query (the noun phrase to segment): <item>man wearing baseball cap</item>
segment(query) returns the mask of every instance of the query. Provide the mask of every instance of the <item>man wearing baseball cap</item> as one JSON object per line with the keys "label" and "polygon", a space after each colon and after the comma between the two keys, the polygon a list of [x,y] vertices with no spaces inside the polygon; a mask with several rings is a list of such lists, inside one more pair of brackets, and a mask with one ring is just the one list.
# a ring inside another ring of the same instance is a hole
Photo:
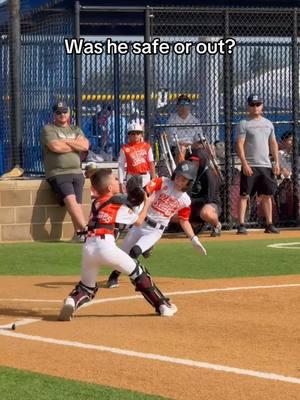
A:
{"label": "man wearing baseball cap", "polygon": [[81,151],[88,151],[89,147],[89,142],[80,128],[76,126],[70,126],[70,114],[68,105],[63,101],[59,101],[53,105],[53,122],[46,125],[42,128],[41,137],[41,141],[43,148],[44,157],[45,175],[49,184],[56,195],[60,205],[65,206],[72,219],[75,233],[73,239],[80,242],[80,236],[76,234],[85,228],[86,222],[82,208],[82,202],[83,188],[85,180],[81,169],[80,154]]}
{"label": "man wearing baseball cap", "polygon": [[[167,122],[168,125],[173,125],[166,129],[167,134],[170,145],[173,150],[175,154],[179,152],[184,155],[185,155],[187,148],[194,143],[199,142],[199,136],[203,139],[203,131],[200,125],[200,120],[191,113],[192,103],[190,98],[187,94],[183,94],[178,97],[176,104],[176,113],[171,114]],[[188,126],[193,124],[199,126]]]}
{"label": "man wearing baseball cap", "polygon": [[[280,173],[279,163],[278,146],[275,135],[273,123],[262,116],[263,104],[263,100],[262,96],[256,93],[251,93],[247,99],[248,111],[248,118],[241,121],[238,126],[237,151],[242,166],[241,173],[240,188],[239,211],[239,226],[236,234],[247,234],[247,230],[244,225],[245,214],[249,197],[255,194],[261,196],[266,222],[265,233],[279,233],[279,230],[273,225],[272,218],[272,197],[275,193],[277,186],[275,176]],[[270,152],[272,155],[273,163],[273,167],[269,156]]]}

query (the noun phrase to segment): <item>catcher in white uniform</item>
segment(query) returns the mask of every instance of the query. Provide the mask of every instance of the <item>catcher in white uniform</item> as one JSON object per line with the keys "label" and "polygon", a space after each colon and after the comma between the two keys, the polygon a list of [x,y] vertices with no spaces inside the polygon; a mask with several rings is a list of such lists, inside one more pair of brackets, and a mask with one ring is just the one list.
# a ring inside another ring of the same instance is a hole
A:
{"label": "catcher in white uniform", "polygon": [[[190,161],[182,161],[176,168],[171,179],[164,177],[157,178],[153,180],[145,187],[148,194],[155,193],[154,201],[150,206],[144,221],[140,226],[133,226],[128,232],[121,246],[122,250],[131,256],[132,258],[137,259],[143,253],[149,249],[160,239],[172,216],[176,214],[178,215],[180,225],[187,236],[191,240],[192,244],[201,254],[206,255],[206,251],[195,234],[189,220],[191,209],[191,200],[186,191],[190,189],[196,179],[197,173],[197,167]],[[112,272],[108,279],[107,288],[119,287],[118,278],[120,274],[120,269]]]}
{"label": "catcher in white uniform", "polygon": [[93,188],[98,196],[93,202],[89,221],[86,241],[83,246],[81,274],[81,280],[65,300],[58,319],[63,321],[67,321],[71,320],[73,315],[76,310],[94,298],[98,289],[96,282],[99,269],[102,265],[108,265],[129,276],[131,281],[135,287],[154,308],[159,315],[166,316],[171,316],[175,314],[177,310],[176,306],[165,297],[152,280],[150,274],[138,261],[133,259],[116,245],[114,234],[118,224],[135,224],[136,227],[143,222],[152,199],[145,195],[144,202],[144,207],[139,215],[134,213],[128,201],[126,196],[119,194],[119,181],[113,174],[111,169],[99,169],[90,177]]}

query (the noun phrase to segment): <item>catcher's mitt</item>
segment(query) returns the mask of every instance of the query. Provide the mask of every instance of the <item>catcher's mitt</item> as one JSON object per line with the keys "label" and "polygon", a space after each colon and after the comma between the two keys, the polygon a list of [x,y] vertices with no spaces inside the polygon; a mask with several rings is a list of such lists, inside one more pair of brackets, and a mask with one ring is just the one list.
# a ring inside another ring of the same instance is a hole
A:
{"label": "catcher's mitt", "polygon": [[140,176],[133,176],[127,181],[126,185],[127,197],[130,204],[134,207],[138,206],[143,203],[145,193],[142,187],[142,177]]}

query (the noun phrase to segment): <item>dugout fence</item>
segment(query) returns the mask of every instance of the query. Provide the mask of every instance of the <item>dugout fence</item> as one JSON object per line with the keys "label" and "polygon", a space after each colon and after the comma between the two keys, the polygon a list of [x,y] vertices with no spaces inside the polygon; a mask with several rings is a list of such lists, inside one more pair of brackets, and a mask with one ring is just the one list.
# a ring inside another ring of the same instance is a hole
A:
{"label": "dugout fence", "polygon": [[[56,0],[52,5],[30,12],[26,10],[26,2],[22,5],[19,38],[11,29],[14,16],[6,4],[0,8],[0,104],[3,111],[0,117],[0,174],[6,171],[16,164],[20,164],[28,175],[43,175],[42,157],[39,139],[40,127],[52,119],[51,106],[58,99],[67,100],[72,111],[72,121],[79,123],[89,138],[92,150],[109,160],[116,157],[121,144],[126,140],[127,123],[133,119],[144,119],[149,139],[154,142],[159,134],[168,128],[167,119],[175,111],[176,97],[182,93],[188,94],[193,102],[193,112],[199,119],[199,123],[211,143],[218,141],[224,142],[224,154],[220,163],[226,180],[222,189],[223,221],[230,227],[236,222],[238,160],[235,153],[236,125],[245,115],[245,100],[250,92],[258,92],[265,98],[265,116],[275,124],[277,139],[287,130],[292,131],[294,140],[292,162],[292,208],[284,223],[295,224],[299,219],[299,168],[297,164],[299,151],[299,8],[237,8],[157,7],[100,7],[81,5],[78,1],[72,7]],[[126,42],[131,50],[133,42],[152,42],[157,39],[170,45],[170,51],[163,54],[133,54],[132,50],[124,54],[95,54],[67,55],[64,45],[64,38],[81,38],[104,45],[108,36],[94,27],[100,22],[106,24],[114,23],[116,35],[122,25],[139,26],[128,37],[112,36],[114,43]],[[259,222],[259,207],[255,201],[249,211],[248,219],[253,225]],[[19,60],[16,65],[15,44],[19,42]],[[188,52],[182,51],[187,43],[191,44]],[[93,34],[86,32],[87,25]],[[137,15],[136,20],[128,16]]]}

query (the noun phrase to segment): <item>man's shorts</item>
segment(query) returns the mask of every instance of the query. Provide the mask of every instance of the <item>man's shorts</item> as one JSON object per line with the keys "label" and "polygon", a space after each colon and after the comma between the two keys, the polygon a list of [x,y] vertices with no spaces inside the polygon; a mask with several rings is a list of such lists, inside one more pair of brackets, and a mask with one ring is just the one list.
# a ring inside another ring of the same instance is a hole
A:
{"label": "man's shorts", "polygon": [[251,196],[257,193],[259,195],[265,195],[270,196],[275,194],[277,187],[276,179],[273,172],[271,168],[261,167],[251,167],[253,172],[253,176],[248,176],[244,175],[243,171],[241,171],[240,190],[240,196]]}
{"label": "man's shorts", "polygon": [[203,221],[200,216],[201,209],[206,205],[208,205],[208,204],[214,208],[219,216],[221,211],[220,207],[215,203],[214,202],[208,203],[202,198],[192,198],[191,201],[191,210],[190,221],[195,222],[203,222]]}
{"label": "man's shorts", "polygon": [[64,204],[64,198],[70,195],[75,195],[78,204],[82,204],[83,188],[85,181],[83,174],[64,174],[62,175],[58,175],[54,177],[47,179],[49,184],[56,195],[59,203],[62,207]]}

